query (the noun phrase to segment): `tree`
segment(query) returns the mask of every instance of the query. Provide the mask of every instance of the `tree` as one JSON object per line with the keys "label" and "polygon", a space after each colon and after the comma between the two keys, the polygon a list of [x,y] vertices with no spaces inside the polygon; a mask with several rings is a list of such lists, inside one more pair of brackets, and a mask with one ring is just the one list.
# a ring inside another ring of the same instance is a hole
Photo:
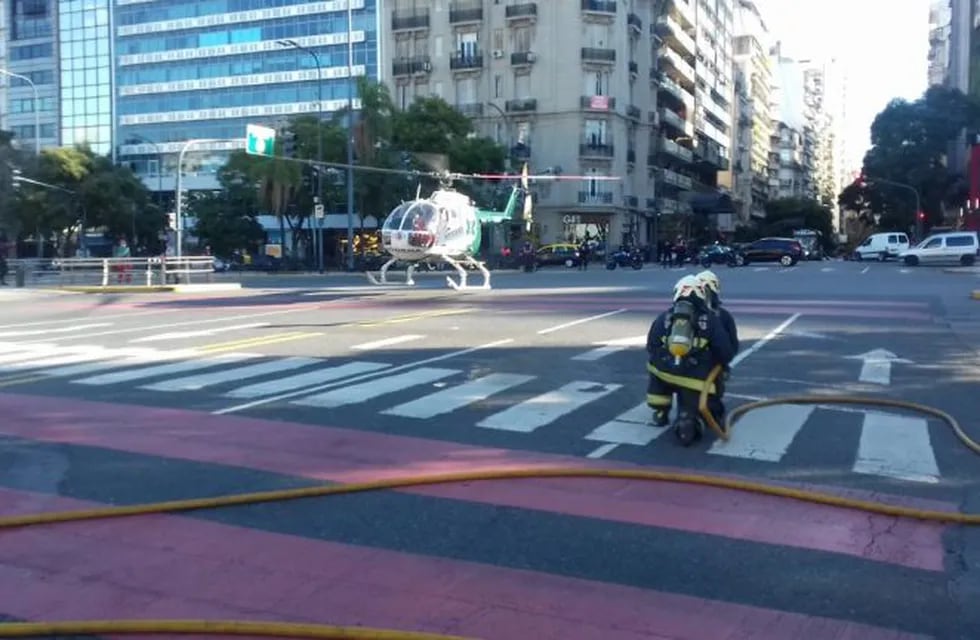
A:
{"label": "tree", "polygon": [[78,233],[83,229],[97,229],[110,236],[126,236],[135,244],[155,239],[165,222],[163,214],[151,200],[150,193],[128,167],[113,165],[109,157],[97,156],[86,145],[73,148],[57,148],[43,150],[35,166],[24,171],[24,175],[48,186],[23,183],[18,187],[11,211],[19,239],[28,234],[53,235],[62,253],[68,253],[67,240]]}
{"label": "tree", "polygon": [[17,206],[16,201],[18,196],[13,180],[15,170],[22,170],[24,159],[21,153],[12,144],[13,134],[9,132],[0,130],[0,254],[4,251],[3,244],[16,237],[19,231],[19,220],[15,213]]}
{"label": "tree", "polygon": [[908,190],[884,183],[881,179],[910,185],[918,190],[927,220],[933,223],[941,221],[944,204],[957,204],[956,199],[961,195],[962,187],[946,167],[946,156],[949,144],[957,138],[963,129],[975,129],[980,122],[980,103],[957,90],[932,86],[917,101],[893,100],[876,116],[871,128],[871,146],[864,159],[863,172],[868,181],[867,186],[851,185],[840,194],[839,201],[844,207],[858,211],[867,208],[882,215],[881,224],[892,228],[909,229],[915,224],[915,198]]}
{"label": "tree", "polygon": [[763,235],[774,236],[791,237],[794,230],[801,229],[812,229],[821,233],[824,251],[829,251],[833,248],[835,241],[830,209],[814,200],[798,198],[784,198],[772,200],[766,203],[766,213],[761,230]]}

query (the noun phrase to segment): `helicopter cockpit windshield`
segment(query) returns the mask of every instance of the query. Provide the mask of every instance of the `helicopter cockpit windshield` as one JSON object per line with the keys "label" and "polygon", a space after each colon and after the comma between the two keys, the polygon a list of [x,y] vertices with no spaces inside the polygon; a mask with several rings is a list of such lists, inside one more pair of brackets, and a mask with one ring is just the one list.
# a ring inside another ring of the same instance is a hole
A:
{"label": "helicopter cockpit windshield", "polygon": [[438,221],[437,208],[432,204],[426,201],[419,201],[414,203],[410,208],[406,210],[403,221],[401,226],[401,230],[411,232],[424,232],[422,231],[434,232]]}

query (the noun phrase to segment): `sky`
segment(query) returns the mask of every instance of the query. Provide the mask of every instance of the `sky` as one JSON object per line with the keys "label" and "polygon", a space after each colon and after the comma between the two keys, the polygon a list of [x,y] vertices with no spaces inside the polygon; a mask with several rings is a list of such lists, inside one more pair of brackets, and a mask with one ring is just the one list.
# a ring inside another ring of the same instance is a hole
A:
{"label": "sky", "polygon": [[870,126],[875,116],[895,97],[915,100],[927,89],[929,12],[929,0],[754,0],[773,37],[781,41],[784,56],[800,59],[836,59],[847,76],[847,119],[844,130],[847,142],[845,166],[848,170],[860,168],[862,159],[870,144]]}

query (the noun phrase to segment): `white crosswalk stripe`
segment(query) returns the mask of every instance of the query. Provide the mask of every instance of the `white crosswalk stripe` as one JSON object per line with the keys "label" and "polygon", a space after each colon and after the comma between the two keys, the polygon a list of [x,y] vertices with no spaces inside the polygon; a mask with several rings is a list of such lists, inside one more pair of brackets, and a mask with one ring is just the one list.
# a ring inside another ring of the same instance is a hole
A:
{"label": "white crosswalk stripe", "polygon": [[[397,366],[377,361],[304,357],[275,357],[244,353],[205,355],[196,352],[138,347],[111,348],[86,345],[18,344],[0,341],[0,375],[50,377],[119,395],[133,389],[170,394],[203,390],[219,398],[252,400],[293,393],[292,404],[323,410],[363,411],[408,425],[452,414],[458,416],[447,429],[476,429],[525,434],[547,431],[596,444],[589,457],[604,457],[623,447],[676,447],[669,429],[651,425],[652,410],[641,402],[643,390],[591,380],[571,381],[516,372],[486,371],[474,376],[464,367]],[[795,405],[760,408],[741,418],[729,442],[708,440],[700,454],[757,463],[791,465],[812,465],[819,454],[798,439],[826,426],[829,410],[838,416],[847,414],[855,431],[837,438],[854,449],[830,462],[857,474],[913,483],[937,483],[942,476],[930,432],[935,425],[921,418],[849,408],[839,410]],[[572,361],[591,363],[645,342],[645,335],[600,343],[596,348],[570,356]],[[324,388],[329,389],[303,394],[304,389]]]}

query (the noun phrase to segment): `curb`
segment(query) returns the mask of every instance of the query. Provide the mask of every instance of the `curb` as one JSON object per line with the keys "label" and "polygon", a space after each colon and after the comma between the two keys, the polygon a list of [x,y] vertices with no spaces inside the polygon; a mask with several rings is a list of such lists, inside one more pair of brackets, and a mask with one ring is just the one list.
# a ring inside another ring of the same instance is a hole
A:
{"label": "curb", "polygon": [[958,274],[975,274],[980,275],[980,267],[954,267],[950,268],[944,268],[943,272],[947,273]]}
{"label": "curb", "polygon": [[65,286],[60,288],[61,291],[73,293],[88,293],[92,294],[105,293],[145,293],[174,292],[175,286],[124,286]]}

